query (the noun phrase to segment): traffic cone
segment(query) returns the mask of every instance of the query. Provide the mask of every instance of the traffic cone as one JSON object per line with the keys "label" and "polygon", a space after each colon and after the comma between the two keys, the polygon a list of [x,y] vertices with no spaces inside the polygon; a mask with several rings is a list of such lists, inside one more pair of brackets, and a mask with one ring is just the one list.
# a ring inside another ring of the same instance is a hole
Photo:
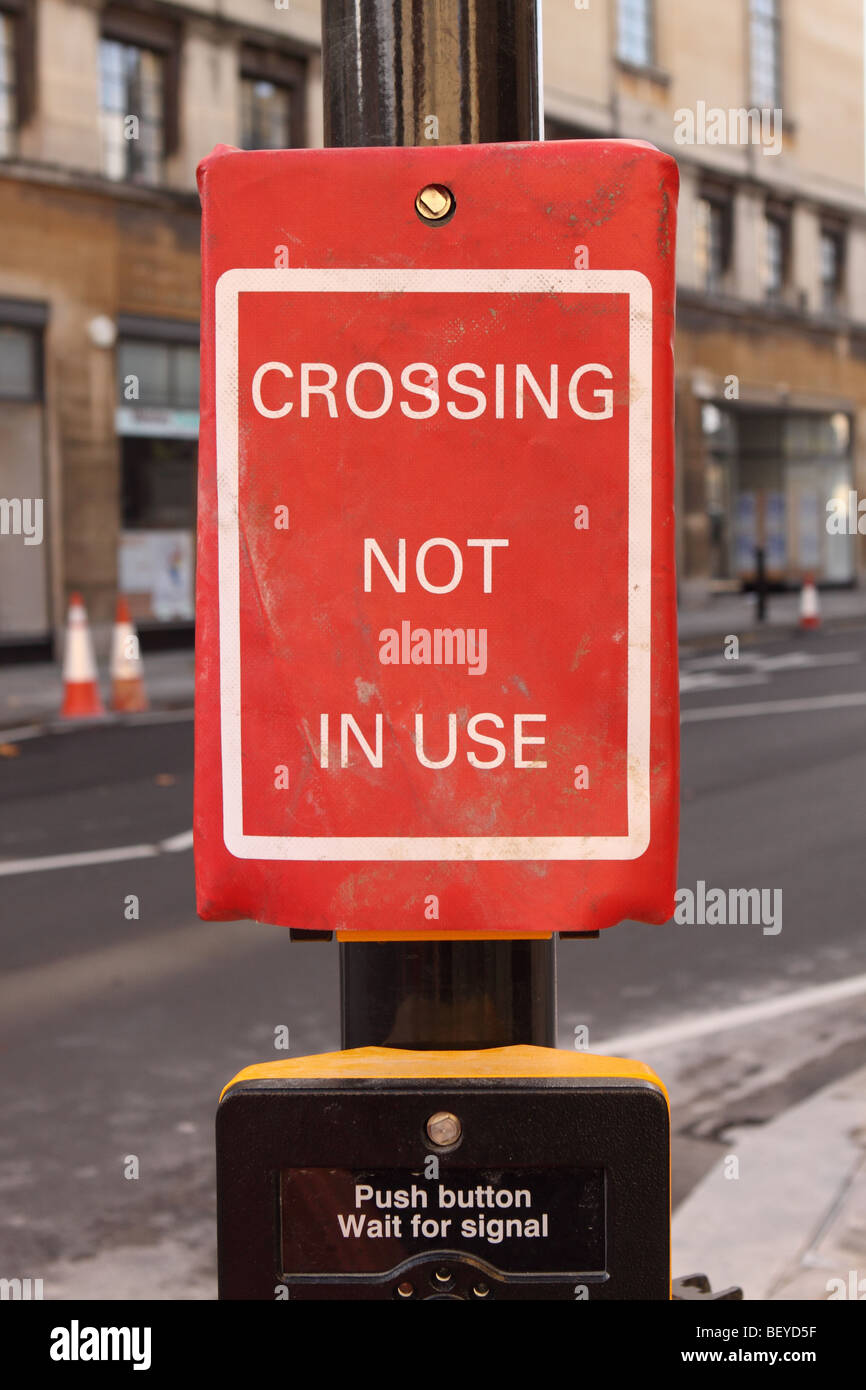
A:
{"label": "traffic cone", "polygon": [[820,626],[820,616],[818,595],[813,576],[808,573],[804,578],[800,600],[800,612],[799,627],[804,630],[815,629]]}
{"label": "traffic cone", "polygon": [[62,718],[85,718],[99,716],[104,714],[87,615],[80,593],[70,595],[63,666],[64,697],[60,714]]}
{"label": "traffic cone", "polygon": [[138,637],[130,616],[127,600],[118,596],[112,642],[111,665],[111,677],[112,685],[110,706],[113,711],[128,712],[140,712],[148,709],[149,705],[145,689]]}

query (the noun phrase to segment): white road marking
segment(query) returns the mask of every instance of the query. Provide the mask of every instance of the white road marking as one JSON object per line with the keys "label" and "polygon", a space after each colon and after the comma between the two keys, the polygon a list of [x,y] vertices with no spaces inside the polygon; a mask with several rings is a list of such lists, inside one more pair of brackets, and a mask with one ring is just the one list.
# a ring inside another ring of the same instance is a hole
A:
{"label": "white road marking", "polygon": [[679,689],[681,693],[724,688],[735,691],[746,685],[765,685],[769,683],[769,677],[761,672],[745,673],[728,673],[707,671],[693,672],[688,671],[680,674],[679,681]]}
{"label": "white road marking", "polygon": [[29,725],[15,728],[0,730],[0,742],[5,743],[16,743],[40,736],[45,732],[44,727],[37,725]]}
{"label": "white road marking", "polygon": [[642,1050],[666,1046],[770,1019],[825,1006],[866,993],[866,973],[842,980],[760,1000],[750,1004],[682,1018],[670,1024],[612,1038],[593,1044],[593,1051],[605,1055],[628,1057],[641,1055]]}
{"label": "white road marking", "polygon": [[0,730],[0,743],[17,743],[35,738],[108,728],[132,728],[142,725],[179,723],[193,720],[195,711],[191,708],[171,710],[156,710],[140,712],[135,714],[116,714],[110,713],[84,721],[70,720],[64,722],[53,721],[42,724],[33,724]]}
{"label": "white road marking", "polygon": [[184,851],[193,847],[193,830],[191,829],[175,836],[167,838],[159,842],[159,846],[163,851],[174,852],[179,852]]}
{"label": "white road marking", "polygon": [[5,876],[156,857],[163,853],[182,852],[192,848],[193,832],[191,829],[153,844],[129,845],[90,851],[12,860],[0,860],[0,876]]}
{"label": "white road marking", "polygon": [[841,666],[859,663],[864,659],[860,651],[848,651],[820,654],[798,651],[791,651],[774,655],[769,655],[756,651],[749,651],[741,654],[737,661],[725,659],[723,655],[717,654],[710,657],[685,658],[681,663],[682,670],[689,672],[712,671],[726,671],[735,679],[737,671],[745,669],[767,672],[812,669],[828,666]]}
{"label": "white road marking", "polygon": [[688,659],[682,662],[679,683],[680,693],[726,687],[733,692],[747,685],[767,683],[773,674],[852,665],[862,662],[861,652],[840,652],[821,655],[800,651],[794,651],[771,656],[758,652],[745,653],[736,661],[728,661],[718,654],[711,657]]}
{"label": "white road marking", "polygon": [[732,718],[805,712],[825,709],[850,708],[866,705],[866,691],[825,696],[785,700],[756,702],[682,710],[681,723],[689,723]]}
{"label": "white road marking", "polygon": [[820,655],[803,652],[787,652],[773,656],[762,656],[756,664],[758,669],[769,672],[790,670],[794,671],[859,664],[863,658],[861,652],[839,652]]}

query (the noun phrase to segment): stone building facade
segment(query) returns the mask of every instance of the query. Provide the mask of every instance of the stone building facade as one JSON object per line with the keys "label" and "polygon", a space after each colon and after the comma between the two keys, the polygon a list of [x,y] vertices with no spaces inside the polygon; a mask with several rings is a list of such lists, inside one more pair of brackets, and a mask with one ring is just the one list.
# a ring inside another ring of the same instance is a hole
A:
{"label": "stone building facade", "polygon": [[729,0],[626,0],[605,4],[545,5],[545,98],[548,134],[641,136],[676,156],[681,172],[678,254],[677,410],[679,577],[685,603],[752,580],[760,547],[770,580],[796,586],[808,572],[825,584],[855,584],[866,568],[866,536],[827,532],[827,502],[866,496],[866,198],[864,194],[863,7],[848,0]]}
{"label": "stone building facade", "polygon": [[[0,659],[47,650],[61,629],[69,591],[82,590],[98,630],[107,630],[117,591],[127,592],[142,631],[151,639],[188,641],[191,636],[197,388],[199,221],[194,168],[213,145],[316,145],[322,143],[319,4],[309,0],[0,0],[0,497],[44,500],[41,544],[7,506],[0,519]],[[810,571],[823,583],[852,584],[866,571],[866,537],[827,532],[827,501],[866,493],[866,220],[862,6],[847,0],[588,0],[543,0],[545,100],[548,138],[639,137],[676,155],[682,175],[678,261],[678,532],[681,593],[687,602],[751,580],[760,546],[772,580],[795,585]]]}
{"label": "stone building facade", "polygon": [[92,0],[0,0],[0,494],[7,499],[44,499],[42,544],[16,528],[12,514],[0,542],[0,659],[41,653],[57,641],[70,591],[82,591],[98,636],[104,642],[118,591],[126,592],[145,638],[191,641],[193,612],[196,441],[198,426],[199,211],[195,166],[218,142],[245,145],[322,143],[318,5],[224,2],[102,4]]}

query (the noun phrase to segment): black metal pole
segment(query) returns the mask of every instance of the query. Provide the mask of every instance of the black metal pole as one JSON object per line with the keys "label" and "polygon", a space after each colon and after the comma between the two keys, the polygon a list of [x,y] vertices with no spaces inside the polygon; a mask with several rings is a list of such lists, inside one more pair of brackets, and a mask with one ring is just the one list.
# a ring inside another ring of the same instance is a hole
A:
{"label": "black metal pole", "polygon": [[538,0],[322,0],[325,145],[342,147],[383,145],[464,144],[539,139],[541,132]]}
{"label": "black metal pole", "polygon": [[438,1050],[479,1048],[532,1043],[554,1047],[556,1038],[555,950],[553,939],[537,941],[432,941],[341,944],[342,1046],[347,1047],[374,1045]]}
{"label": "black metal pole", "polygon": [[[325,143],[336,147],[487,143],[541,138],[538,0],[322,0]],[[541,941],[444,941],[348,943],[341,945],[341,1006],[343,1047],[378,1045],[422,1049],[464,1049],[521,1043],[554,1046],[556,1039],[555,940]]]}

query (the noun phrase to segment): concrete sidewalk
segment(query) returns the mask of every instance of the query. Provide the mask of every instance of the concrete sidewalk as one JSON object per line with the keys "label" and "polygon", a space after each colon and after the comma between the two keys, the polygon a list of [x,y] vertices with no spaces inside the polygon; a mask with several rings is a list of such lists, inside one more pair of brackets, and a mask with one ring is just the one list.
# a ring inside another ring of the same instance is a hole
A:
{"label": "concrete sidewalk", "polygon": [[[62,703],[62,676],[60,663],[23,663],[0,666],[0,728],[5,729],[33,724],[49,725],[58,718]],[[194,656],[191,648],[187,650],[144,654],[143,659],[145,685],[152,709],[159,710],[192,708],[194,689]],[[102,662],[100,670],[102,696],[107,709],[110,690],[110,682]]]}
{"label": "concrete sidewalk", "polygon": [[[697,643],[732,634],[741,638],[745,634],[792,632],[798,630],[800,599],[799,593],[770,594],[767,598],[766,617],[763,623],[757,622],[755,594],[722,594],[696,607],[681,603],[678,619],[680,642],[686,644]],[[830,626],[866,623],[866,589],[819,591],[820,615],[822,624]]]}
{"label": "concrete sidewalk", "polygon": [[706,1271],[716,1292],[731,1285],[742,1286],[747,1300],[793,1300],[866,1299],[866,1067],[828,1086],[761,1127],[730,1131],[729,1154],[708,1173],[674,1214],[672,1231],[674,1276]]}

